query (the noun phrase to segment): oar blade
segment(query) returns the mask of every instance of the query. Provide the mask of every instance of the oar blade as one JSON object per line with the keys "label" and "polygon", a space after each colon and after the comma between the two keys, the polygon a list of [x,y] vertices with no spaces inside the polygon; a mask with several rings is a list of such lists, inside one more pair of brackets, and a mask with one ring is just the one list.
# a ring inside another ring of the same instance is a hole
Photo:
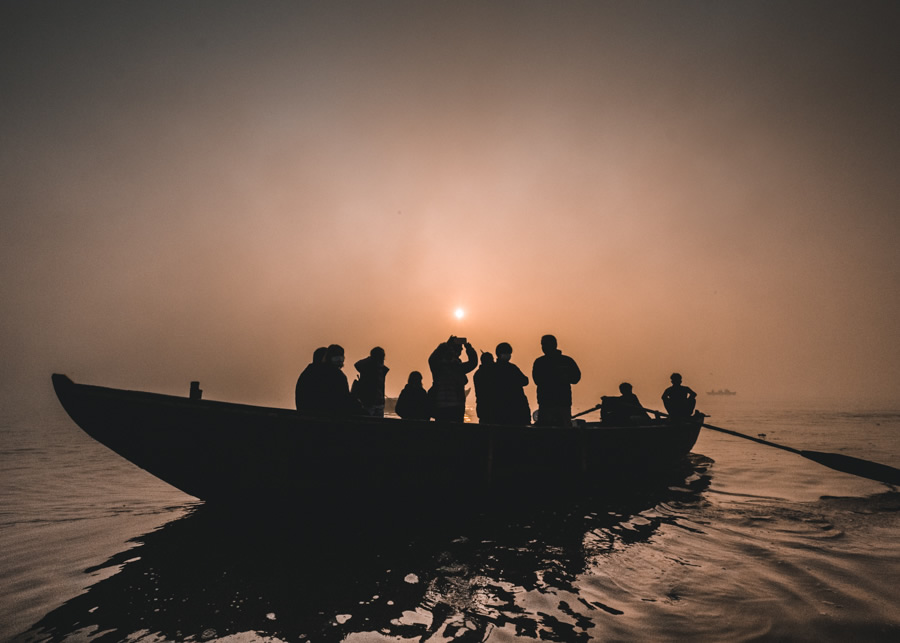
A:
{"label": "oar blade", "polygon": [[896,486],[900,486],[900,469],[874,462],[841,454],[802,450],[798,452],[804,457],[835,470]]}

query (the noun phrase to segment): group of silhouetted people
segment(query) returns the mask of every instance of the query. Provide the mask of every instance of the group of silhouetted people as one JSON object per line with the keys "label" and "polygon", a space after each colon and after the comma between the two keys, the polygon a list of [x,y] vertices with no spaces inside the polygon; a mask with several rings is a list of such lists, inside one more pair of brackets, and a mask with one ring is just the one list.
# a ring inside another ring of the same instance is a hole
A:
{"label": "group of silhouetted people", "polygon": [[[403,419],[463,422],[465,418],[468,376],[473,371],[477,415],[480,423],[519,426],[531,424],[532,415],[524,389],[530,380],[511,360],[513,349],[508,342],[496,345],[495,354],[484,352],[479,359],[475,349],[465,338],[450,336],[447,341],[440,343],[427,359],[433,380],[430,389],[425,390],[422,373],[412,371],[395,405],[395,412]],[[385,351],[380,347],[373,348],[368,356],[353,364],[358,374],[351,387],[343,370],[344,350],[339,344],[315,349],[312,361],[299,376],[295,391],[296,409],[312,415],[339,416],[360,415],[374,417],[384,417],[385,377],[389,370],[385,363]],[[561,352],[553,335],[544,335],[541,339],[542,355],[533,363],[532,376],[537,389],[538,410],[535,416],[537,425],[565,427],[572,424],[572,386],[581,380],[581,372],[575,360]],[[619,385],[620,397],[603,397],[601,416],[605,424],[637,424],[649,417],[629,384]],[[662,395],[669,418],[682,419],[693,415],[697,394],[683,384],[680,373],[672,373],[672,384]]]}

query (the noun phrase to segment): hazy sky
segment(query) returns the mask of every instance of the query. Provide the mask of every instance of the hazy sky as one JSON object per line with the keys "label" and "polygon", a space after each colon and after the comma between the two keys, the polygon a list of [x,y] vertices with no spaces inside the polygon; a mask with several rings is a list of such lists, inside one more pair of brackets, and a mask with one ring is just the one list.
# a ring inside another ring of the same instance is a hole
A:
{"label": "hazy sky", "polygon": [[[698,391],[729,386],[747,396],[872,396],[900,402],[900,3],[855,1],[455,2],[30,2],[6,0],[0,7],[0,347],[3,404],[50,396],[50,373],[63,371],[78,381],[183,394],[196,378],[208,397],[292,407],[294,382],[318,345],[341,343],[351,364],[379,344],[387,351],[389,393],[398,393],[411,369],[427,372],[426,356],[451,332],[464,335],[481,351],[512,342],[514,360],[529,374],[543,333],[553,333],[584,370],[575,406],[593,404],[627,378],[644,401],[653,404],[675,369]],[[458,305],[468,312],[460,323],[451,314]]]}

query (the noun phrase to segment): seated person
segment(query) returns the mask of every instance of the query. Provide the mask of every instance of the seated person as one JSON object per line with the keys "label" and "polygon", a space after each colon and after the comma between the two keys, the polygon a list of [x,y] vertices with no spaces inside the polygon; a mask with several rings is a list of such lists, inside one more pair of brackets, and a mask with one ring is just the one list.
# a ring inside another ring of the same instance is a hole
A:
{"label": "seated person", "polygon": [[602,396],[601,420],[603,423],[617,425],[637,425],[645,422],[650,418],[634,392],[630,383],[624,382],[619,385],[620,396]]}
{"label": "seated person", "polygon": [[662,396],[662,400],[669,415],[671,420],[679,420],[692,417],[695,407],[697,394],[693,390],[686,386],[682,385],[682,376],[678,373],[673,373],[670,378],[673,385],[665,390]]}
{"label": "seated person", "polygon": [[412,371],[409,376],[407,384],[398,397],[395,410],[398,416],[404,419],[421,420],[430,420],[430,406],[427,392],[423,387],[422,382],[423,378],[421,373],[417,371]]}

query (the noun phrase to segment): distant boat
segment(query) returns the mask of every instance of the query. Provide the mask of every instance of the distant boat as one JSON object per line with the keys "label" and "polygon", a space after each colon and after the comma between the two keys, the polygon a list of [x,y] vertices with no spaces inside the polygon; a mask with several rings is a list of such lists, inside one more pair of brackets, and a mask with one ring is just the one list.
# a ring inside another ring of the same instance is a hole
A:
{"label": "distant boat", "polygon": [[648,477],[679,461],[692,449],[701,428],[702,414],[680,424],[648,419],[645,425],[622,427],[578,420],[573,428],[521,427],[363,417],[329,418],[305,416],[295,410],[263,407],[199,399],[183,397],[79,384],[59,373],[52,378],[58,399],[71,418],[91,437],[153,475],[192,496],[213,503],[288,502],[294,509],[317,503],[342,508],[385,502],[415,511],[439,500],[467,501],[504,488],[521,495],[526,488],[572,490],[605,478],[620,487],[626,474]]}
{"label": "distant boat", "polygon": [[722,395],[727,396],[736,395],[737,393],[726,388],[727,389],[722,389],[714,390],[706,392],[707,395]]}

